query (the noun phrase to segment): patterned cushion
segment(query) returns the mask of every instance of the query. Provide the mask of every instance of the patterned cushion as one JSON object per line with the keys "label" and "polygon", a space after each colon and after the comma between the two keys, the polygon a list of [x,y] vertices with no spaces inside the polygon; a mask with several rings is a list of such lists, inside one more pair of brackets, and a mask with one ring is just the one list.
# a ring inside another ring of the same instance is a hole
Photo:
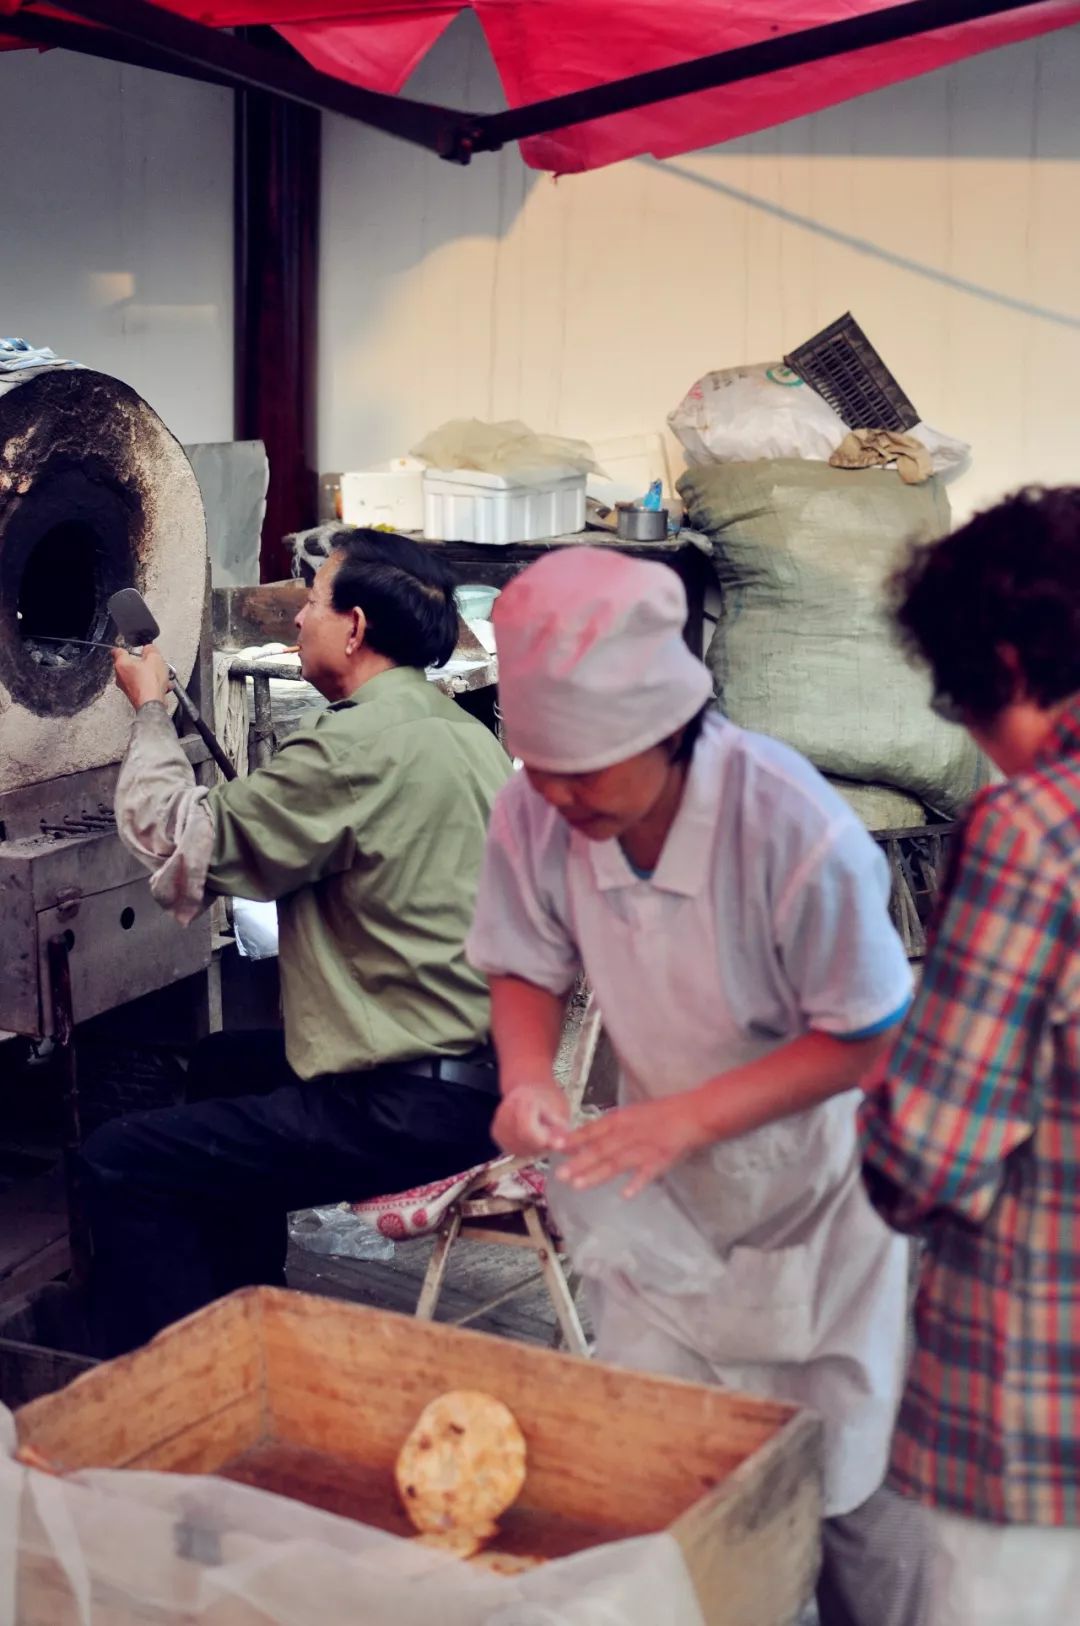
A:
{"label": "patterned cushion", "polygon": [[[418,1238],[435,1232],[453,1204],[468,1190],[470,1198],[493,1197],[516,1200],[530,1200],[543,1205],[547,1176],[538,1165],[515,1166],[515,1160],[502,1157],[458,1174],[402,1192],[369,1199],[349,1205],[353,1213],[387,1237],[396,1241]],[[486,1170],[491,1174],[488,1180],[481,1179]]]}

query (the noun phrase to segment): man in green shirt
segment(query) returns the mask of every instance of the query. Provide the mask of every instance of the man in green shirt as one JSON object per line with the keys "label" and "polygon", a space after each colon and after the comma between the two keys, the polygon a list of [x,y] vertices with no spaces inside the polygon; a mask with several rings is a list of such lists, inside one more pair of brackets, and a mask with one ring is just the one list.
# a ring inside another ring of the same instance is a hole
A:
{"label": "man in green shirt", "polygon": [[94,1243],[94,1302],[108,1354],[132,1348],[178,1317],[243,1284],[283,1282],[288,1211],[399,1190],[456,1173],[496,1154],[488,1129],[498,1099],[485,981],[469,967],[464,954],[490,806],[512,769],[496,738],[427,680],[425,670],[449,659],[459,628],[451,576],[431,551],[401,536],[344,531],[315,577],[297,620],[302,673],[330,702],[328,709],[288,738],[268,766],[208,791],[196,784],[167,713],[168,673],[156,649],[115,653],[116,680],[135,708],[132,736],[117,784],[116,811],[120,836],[152,871],[151,890],[184,923],[220,894],[277,901],[284,1033],[215,1035],[193,1056],[187,1104],[119,1120],[94,1132],[81,1151],[81,1170]]}

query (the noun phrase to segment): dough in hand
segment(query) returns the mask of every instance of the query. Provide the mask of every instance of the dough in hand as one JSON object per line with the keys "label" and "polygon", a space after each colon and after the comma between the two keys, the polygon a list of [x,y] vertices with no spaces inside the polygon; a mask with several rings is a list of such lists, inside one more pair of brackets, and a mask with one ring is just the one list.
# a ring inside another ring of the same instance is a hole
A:
{"label": "dough in hand", "polygon": [[427,1405],[398,1455],[395,1480],[407,1515],[416,1528],[426,1534],[461,1532],[477,1537],[477,1548],[494,1534],[496,1520],[518,1499],[526,1478],[526,1448],[523,1435],[511,1411],[494,1397],[480,1392],[453,1391]]}

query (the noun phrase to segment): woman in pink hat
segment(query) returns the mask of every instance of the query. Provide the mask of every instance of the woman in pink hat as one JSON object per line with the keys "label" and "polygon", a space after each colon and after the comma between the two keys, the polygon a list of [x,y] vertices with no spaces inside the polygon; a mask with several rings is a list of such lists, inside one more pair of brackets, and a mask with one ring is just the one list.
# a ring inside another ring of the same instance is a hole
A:
{"label": "woman in pink hat", "polygon": [[[818,1596],[823,1626],[917,1626],[924,1596],[917,1511],[881,1488],[903,1372],[907,1247],[876,1217],[862,1188],[856,1124],[857,1088],[910,1003],[911,973],[887,912],[889,883],[884,859],[853,812],[802,757],[782,744],[737,728],[711,707],[711,676],[684,643],[685,594],[674,572],[606,549],[576,547],[550,553],[505,588],[495,608],[502,712],[509,748],[525,767],[497,798],[468,955],[490,980],[503,1098],[493,1132],[509,1152],[564,1154],[558,1175],[579,1190],[619,1179],[629,1196],[660,1181],[725,1271],[705,1339],[680,1333],[650,1291],[598,1300],[597,1341],[601,1356],[813,1406],[825,1421],[825,1555]],[[619,1107],[574,1131],[553,1069],[567,995],[584,970],[620,1064]]]}

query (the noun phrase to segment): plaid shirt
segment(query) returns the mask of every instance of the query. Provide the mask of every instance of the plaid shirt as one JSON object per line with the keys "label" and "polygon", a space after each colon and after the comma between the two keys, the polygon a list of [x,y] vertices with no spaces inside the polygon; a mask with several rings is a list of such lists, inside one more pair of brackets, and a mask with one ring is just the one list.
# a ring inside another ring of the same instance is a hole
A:
{"label": "plaid shirt", "polygon": [[927,1244],[916,1305],[916,1346],[894,1442],[891,1481],[900,1491],[933,1505],[993,1523],[1080,1526],[1080,696],[1069,701],[1035,769],[980,794],[958,840],[920,990],[881,1084],[866,1100],[863,1119],[866,1181],[878,1209],[894,1228],[921,1232]]}

